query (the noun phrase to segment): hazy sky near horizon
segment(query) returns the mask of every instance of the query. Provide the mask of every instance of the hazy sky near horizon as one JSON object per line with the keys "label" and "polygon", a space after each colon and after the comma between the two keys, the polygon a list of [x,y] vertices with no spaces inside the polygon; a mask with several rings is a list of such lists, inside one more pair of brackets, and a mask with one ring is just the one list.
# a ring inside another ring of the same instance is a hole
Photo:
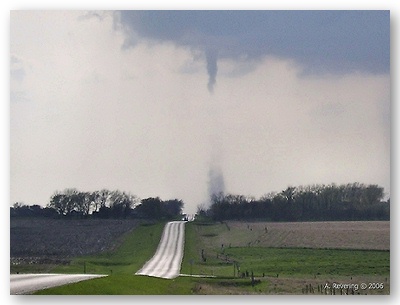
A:
{"label": "hazy sky near horizon", "polygon": [[158,196],[163,199],[182,198],[187,212],[194,213],[199,204],[207,202],[211,168],[219,171],[226,192],[259,197],[269,192],[278,192],[289,186],[356,182],[381,185],[390,196],[390,11],[207,11],[51,11],[11,11],[10,29],[10,204],[17,202],[46,205],[53,192],[73,187],[85,192],[105,188],[125,191],[143,198]]}

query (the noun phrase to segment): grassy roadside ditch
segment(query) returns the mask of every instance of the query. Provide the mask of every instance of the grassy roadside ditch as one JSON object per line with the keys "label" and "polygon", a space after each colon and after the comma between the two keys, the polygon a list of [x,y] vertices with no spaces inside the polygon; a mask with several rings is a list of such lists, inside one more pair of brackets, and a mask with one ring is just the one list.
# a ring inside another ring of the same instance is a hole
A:
{"label": "grassy roadside ditch", "polygon": [[119,247],[113,251],[110,251],[94,255],[79,257],[71,261],[70,265],[61,265],[54,269],[53,272],[60,273],[89,273],[114,275],[123,274],[133,274],[154,254],[159,242],[165,223],[163,223],[141,225],[132,231],[122,236],[123,241]]}

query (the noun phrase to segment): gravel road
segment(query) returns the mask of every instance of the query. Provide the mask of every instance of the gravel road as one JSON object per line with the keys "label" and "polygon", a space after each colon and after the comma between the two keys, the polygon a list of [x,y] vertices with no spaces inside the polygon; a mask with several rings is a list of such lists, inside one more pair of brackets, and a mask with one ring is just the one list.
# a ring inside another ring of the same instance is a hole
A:
{"label": "gravel road", "polygon": [[183,254],[185,226],[185,221],[173,221],[166,224],[158,247],[154,256],[135,274],[171,279],[179,276]]}
{"label": "gravel road", "polygon": [[52,287],[58,286],[90,279],[106,276],[107,275],[89,274],[10,274],[10,295],[26,294],[30,294],[36,291]]}

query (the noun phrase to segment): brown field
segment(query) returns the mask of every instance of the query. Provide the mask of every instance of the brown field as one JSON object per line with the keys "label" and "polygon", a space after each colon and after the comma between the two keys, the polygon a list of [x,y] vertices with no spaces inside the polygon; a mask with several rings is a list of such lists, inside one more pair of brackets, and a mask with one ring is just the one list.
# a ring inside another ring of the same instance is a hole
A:
{"label": "brown field", "polygon": [[359,221],[315,222],[250,222],[228,221],[225,223],[227,230],[223,230],[213,239],[213,243],[217,246],[222,244],[234,246],[286,247],[326,248],[355,249],[384,250],[390,250],[390,221]]}
{"label": "brown field", "polygon": [[121,236],[140,225],[140,221],[136,220],[98,219],[85,220],[37,218],[10,218],[10,258],[30,258],[34,257],[39,260],[52,258],[55,259],[65,259],[78,256],[96,253],[111,249],[117,245]]}

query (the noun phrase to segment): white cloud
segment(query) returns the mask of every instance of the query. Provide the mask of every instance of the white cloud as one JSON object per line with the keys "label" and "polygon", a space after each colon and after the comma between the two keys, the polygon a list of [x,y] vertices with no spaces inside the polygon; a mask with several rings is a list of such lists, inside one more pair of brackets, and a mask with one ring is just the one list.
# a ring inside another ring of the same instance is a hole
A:
{"label": "white cloud", "polygon": [[221,93],[220,103],[224,103],[224,116],[226,124],[224,148],[225,154],[227,188],[235,192],[258,195],[263,191],[278,191],[290,184],[293,185],[319,183],[344,183],[356,181],[381,184],[389,192],[390,158],[390,135],[387,131],[391,122],[381,120],[390,107],[390,76],[358,75],[346,75],[340,78],[327,76],[321,79],[297,76],[300,68],[286,62],[271,58],[266,60],[252,73],[240,78],[220,80],[217,92]]}

